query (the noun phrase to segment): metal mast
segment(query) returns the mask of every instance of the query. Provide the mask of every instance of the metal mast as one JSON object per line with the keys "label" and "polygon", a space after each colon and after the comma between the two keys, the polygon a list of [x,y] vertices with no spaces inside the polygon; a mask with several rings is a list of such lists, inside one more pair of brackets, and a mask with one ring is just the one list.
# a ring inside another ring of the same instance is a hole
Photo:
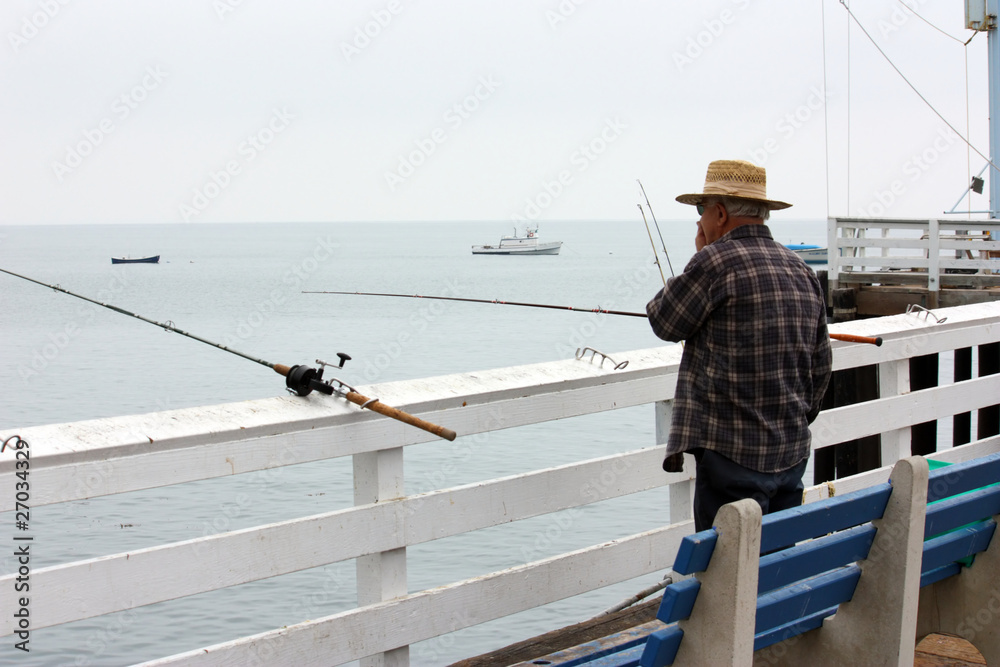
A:
{"label": "metal mast", "polygon": [[[988,46],[988,80],[989,89],[988,96],[990,127],[990,160],[995,166],[1000,158],[1000,37],[997,33],[997,19],[1000,8],[1000,0],[965,0],[966,24],[967,29],[987,32]],[[989,186],[989,216],[993,219],[1000,218],[1000,172],[994,167],[990,168]]]}

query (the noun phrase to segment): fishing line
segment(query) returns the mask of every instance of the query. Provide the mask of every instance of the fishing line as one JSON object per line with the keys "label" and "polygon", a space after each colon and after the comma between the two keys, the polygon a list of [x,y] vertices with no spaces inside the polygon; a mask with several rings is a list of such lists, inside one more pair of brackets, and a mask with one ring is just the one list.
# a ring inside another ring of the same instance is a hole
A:
{"label": "fishing line", "polygon": [[[161,322],[147,318],[131,311],[81,295],[56,285],[50,284],[1,268],[0,272],[37,284],[162,328],[170,332],[174,332],[272,369],[286,378],[286,389],[299,396],[306,396],[314,390],[329,395],[335,394],[359,406],[403,422],[449,440],[454,440],[457,435],[453,430],[432,423],[381,403],[378,398],[370,398],[359,393],[355,388],[336,378],[322,379],[325,368],[333,365],[317,359],[318,369],[302,365],[289,366],[281,364],[275,364],[179,329],[170,322]],[[352,357],[343,353],[337,353],[339,360],[339,369]]]}

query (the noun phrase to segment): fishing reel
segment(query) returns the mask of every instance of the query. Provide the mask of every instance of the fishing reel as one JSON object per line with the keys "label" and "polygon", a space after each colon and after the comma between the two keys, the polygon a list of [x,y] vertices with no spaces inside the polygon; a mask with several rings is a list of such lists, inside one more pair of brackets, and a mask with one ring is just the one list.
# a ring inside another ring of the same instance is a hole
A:
{"label": "fishing reel", "polygon": [[[288,392],[300,396],[306,396],[314,390],[331,396],[336,391],[333,385],[328,381],[322,380],[325,367],[333,365],[317,359],[318,369],[303,365],[296,365],[279,369],[276,365],[275,370],[285,375],[286,379],[286,388]],[[352,357],[339,351],[337,355],[340,360],[338,368],[343,368],[345,364]],[[282,373],[286,368],[287,372]]]}

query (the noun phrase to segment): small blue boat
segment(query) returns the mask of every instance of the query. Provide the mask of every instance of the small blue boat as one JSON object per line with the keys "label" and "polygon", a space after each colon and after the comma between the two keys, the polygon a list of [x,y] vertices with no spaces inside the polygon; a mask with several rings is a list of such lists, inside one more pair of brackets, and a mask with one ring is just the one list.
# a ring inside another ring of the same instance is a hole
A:
{"label": "small blue boat", "polygon": [[828,263],[828,248],[815,245],[803,244],[785,244],[785,246],[796,254],[808,264],[824,264]]}
{"label": "small blue boat", "polygon": [[111,260],[112,264],[148,263],[159,263],[160,255],[141,258],[118,258],[112,257]]}

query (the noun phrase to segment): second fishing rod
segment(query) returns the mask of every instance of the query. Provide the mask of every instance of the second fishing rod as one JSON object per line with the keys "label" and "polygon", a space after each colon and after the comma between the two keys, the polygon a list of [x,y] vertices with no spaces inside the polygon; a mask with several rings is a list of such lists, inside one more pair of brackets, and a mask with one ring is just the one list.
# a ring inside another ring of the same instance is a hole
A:
{"label": "second fishing rod", "polygon": [[[328,291],[302,291],[307,294],[319,294],[411,298],[526,307],[633,317],[648,319],[647,313],[607,309],[599,306],[590,308],[494,299],[436,296],[413,294],[349,291]],[[641,181],[636,179],[645,200],[658,235],[671,277],[675,276],[658,223]],[[830,333],[830,338],[838,341],[869,344],[882,346],[882,338],[847,334],[838,334]],[[664,287],[667,282],[642,204],[637,204],[644,222],[654,255],[654,262],[659,270]]]}
{"label": "second fishing rod", "polygon": [[[374,292],[319,290],[315,291],[303,291],[304,294],[316,294],[362,296],[372,296],[450,301],[550,309],[583,313],[592,313],[643,318],[648,319],[647,313],[606,309],[599,306],[590,308],[503,300],[497,299],[484,299],[396,293],[378,293]],[[882,345],[882,338],[845,334],[830,333],[830,339],[842,341],[871,344],[878,346]]]}

